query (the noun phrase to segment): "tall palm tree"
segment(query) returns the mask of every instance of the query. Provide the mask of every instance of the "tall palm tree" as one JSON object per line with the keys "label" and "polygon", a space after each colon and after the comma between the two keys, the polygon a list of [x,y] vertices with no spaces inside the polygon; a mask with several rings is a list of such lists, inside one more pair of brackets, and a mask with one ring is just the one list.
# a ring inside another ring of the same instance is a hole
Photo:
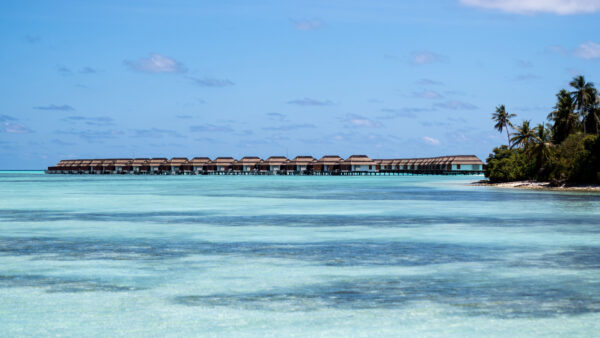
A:
{"label": "tall palm tree", "polygon": [[553,143],[559,144],[571,134],[579,127],[579,122],[578,117],[575,112],[575,105],[571,96],[570,93],[563,89],[557,95],[557,104],[554,106],[555,110],[550,113],[547,118],[554,122],[552,129],[553,134],[552,139]]}
{"label": "tall palm tree", "polygon": [[585,126],[587,131],[595,133],[597,136],[600,132],[600,95],[596,94],[593,103],[591,103],[589,107],[585,118],[583,122],[584,126]]}
{"label": "tall palm tree", "polygon": [[504,105],[499,105],[501,106],[496,107],[496,111],[492,115],[492,120],[496,122],[494,126],[501,134],[504,128],[507,133],[508,144],[510,145],[510,140],[511,140],[509,131],[509,127],[513,127],[512,123],[511,123],[510,119],[515,117],[517,115],[507,113]]}
{"label": "tall palm tree", "polygon": [[550,156],[550,151],[552,144],[550,141],[550,131],[542,124],[538,124],[534,129],[534,137],[532,140],[532,145],[530,149],[531,154],[536,158],[536,162],[538,174],[544,171],[546,162]]}
{"label": "tall palm tree", "polygon": [[594,102],[597,92],[595,88],[593,83],[585,81],[585,78],[581,75],[579,75],[570,82],[570,86],[574,89],[571,93],[574,102],[578,112],[582,119],[584,129],[584,133],[586,133],[586,125],[585,120],[590,109],[590,105]]}
{"label": "tall palm tree", "polygon": [[526,150],[536,137],[535,130],[530,128],[530,120],[524,120],[521,125],[517,127],[513,137],[509,140],[512,143],[511,148],[517,146]]}

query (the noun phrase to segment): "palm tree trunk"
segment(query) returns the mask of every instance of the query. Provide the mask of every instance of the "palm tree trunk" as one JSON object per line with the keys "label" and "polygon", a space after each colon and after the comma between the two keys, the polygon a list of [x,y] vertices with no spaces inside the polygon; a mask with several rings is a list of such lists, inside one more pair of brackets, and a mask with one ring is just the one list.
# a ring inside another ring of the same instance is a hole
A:
{"label": "palm tree trunk", "polygon": [[508,126],[506,126],[507,135],[508,143],[507,145],[510,147],[510,134],[508,128]]}

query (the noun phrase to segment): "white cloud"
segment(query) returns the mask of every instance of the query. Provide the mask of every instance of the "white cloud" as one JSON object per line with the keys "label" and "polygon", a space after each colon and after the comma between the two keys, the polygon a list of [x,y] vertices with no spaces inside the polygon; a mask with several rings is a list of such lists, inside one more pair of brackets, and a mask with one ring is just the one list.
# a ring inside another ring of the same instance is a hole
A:
{"label": "white cloud", "polygon": [[579,57],[580,58],[588,60],[592,59],[596,59],[600,58],[600,44],[590,41],[586,43],[583,43],[576,48],[574,52],[575,56]]}
{"label": "white cloud", "polygon": [[307,31],[310,30],[315,30],[320,28],[324,26],[324,24],[322,21],[315,19],[309,20],[303,19],[305,20],[292,20],[292,22],[297,30]]}
{"label": "white cloud", "polygon": [[147,58],[141,58],[137,60],[133,61],[126,60],[125,63],[129,68],[135,71],[151,73],[182,73],[186,72],[186,68],[179,62],[171,58],[161,55],[162,54],[153,53]]}
{"label": "white cloud", "polygon": [[7,121],[3,123],[3,127],[0,131],[2,131],[2,130],[7,133],[20,134],[26,134],[31,132],[31,130],[25,126],[21,124],[20,123]]}
{"label": "white cloud", "polygon": [[368,118],[358,115],[353,114],[349,114],[343,119],[353,127],[372,128],[378,128],[382,126],[380,122],[372,120]]}
{"label": "white cloud", "polygon": [[439,93],[435,91],[431,90],[423,90],[425,91],[417,92],[413,93],[414,98],[415,97],[427,99],[435,99],[442,98],[442,95]]}
{"label": "white cloud", "polygon": [[440,61],[441,57],[437,54],[432,52],[426,51],[422,51],[420,52],[413,52],[411,56],[412,56],[412,62],[416,64],[421,65],[435,62]]}
{"label": "white cloud", "polygon": [[432,137],[426,136],[421,139],[426,143],[432,145],[439,145],[440,143],[441,142],[437,139]]}
{"label": "white cloud", "polygon": [[600,10],[600,0],[460,0],[460,3],[467,6],[498,10],[511,13],[524,14],[547,13],[553,13],[563,15],[582,13],[591,13]]}

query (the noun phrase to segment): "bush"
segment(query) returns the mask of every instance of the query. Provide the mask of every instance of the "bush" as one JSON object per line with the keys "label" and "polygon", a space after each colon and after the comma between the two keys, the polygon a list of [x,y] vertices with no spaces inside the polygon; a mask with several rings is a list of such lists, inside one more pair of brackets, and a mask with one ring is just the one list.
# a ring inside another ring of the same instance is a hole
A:
{"label": "bush", "polygon": [[484,171],[484,175],[493,183],[515,181],[529,179],[533,164],[529,162],[523,150],[519,149],[509,149],[505,144],[503,146],[494,148],[493,153],[486,159],[487,165]]}

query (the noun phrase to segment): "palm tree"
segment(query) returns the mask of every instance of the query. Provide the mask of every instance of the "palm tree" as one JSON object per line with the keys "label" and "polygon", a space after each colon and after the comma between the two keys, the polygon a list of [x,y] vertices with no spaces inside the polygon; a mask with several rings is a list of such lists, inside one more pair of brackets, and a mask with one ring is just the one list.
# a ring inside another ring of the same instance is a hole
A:
{"label": "palm tree", "polygon": [[530,149],[531,153],[536,159],[536,165],[538,170],[538,174],[540,174],[544,171],[546,162],[550,156],[550,151],[552,144],[550,141],[550,131],[542,124],[538,124],[534,129],[534,138],[532,139],[533,143]]}
{"label": "palm tree", "polygon": [[574,88],[574,91],[571,92],[572,97],[578,112],[582,119],[584,129],[584,133],[586,133],[586,125],[585,120],[590,109],[590,105],[594,102],[597,92],[595,88],[593,83],[585,81],[585,78],[581,75],[579,75],[570,82],[570,86]]}
{"label": "palm tree", "polygon": [[492,120],[496,122],[494,126],[501,134],[504,128],[506,129],[508,141],[509,146],[511,140],[509,131],[509,127],[513,127],[512,123],[511,123],[510,119],[515,117],[517,115],[507,113],[504,105],[499,105],[501,106],[496,107],[496,111],[492,115]]}
{"label": "palm tree", "polygon": [[585,127],[588,131],[593,132],[597,135],[600,133],[600,95],[596,94],[593,101],[590,105],[583,123]]}
{"label": "palm tree", "polygon": [[517,147],[527,149],[530,143],[536,138],[536,134],[534,130],[530,128],[530,120],[526,120],[522,122],[522,125],[517,127],[514,136],[510,140],[512,143],[511,148]]}
{"label": "palm tree", "polygon": [[575,112],[575,106],[570,93],[563,89],[557,95],[557,104],[553,107],[556,109],[550,113],[547,118],[555,123],[552,127],[552,140],[554,144],[559,144],[577,129],[579,125],[578,117]]}

